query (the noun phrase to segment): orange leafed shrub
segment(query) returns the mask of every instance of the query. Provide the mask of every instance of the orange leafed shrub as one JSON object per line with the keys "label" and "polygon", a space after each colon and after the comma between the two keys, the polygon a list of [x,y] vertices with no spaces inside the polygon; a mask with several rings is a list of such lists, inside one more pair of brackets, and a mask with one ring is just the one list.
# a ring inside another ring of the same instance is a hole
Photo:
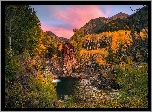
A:
{"label": "orange leafed shrub", "polygon": [[102,65],[106,64],[106,60],[101,56],[100,55],[96,56],[96,62],[100,65]]}
{"label": "orange leafed shrub", "polygon": [[62,48],[62,44],[59,45],[59,49],[61,52]]}
{"label": "orange leafed shrub", "polygon": [[90,55],[94,55],[95,53],[96,57],[95,58],[96,62],[100,64],[101,65],[106,63],[105,57],[108,55],[108,51],[107,53],[106,48],[101,48],[103,49],[93,50],[87,50],[83,49],[80,51],[80,55],[83,61],[87,60],[92,56]]}
{"label": "orange leafed shrub", "polygon": [[130,37],[130,31],[124,30],[118,30],[120,31],[108,32],[104,32],[99,35],[103,35],[110,36],[112,37],[112,40],[111,47],[114,52],[116,52],[116,51],[118,48],[120,44],[125,44],[126,43],[130,45],[130,44],[132,41],[132,39]]}

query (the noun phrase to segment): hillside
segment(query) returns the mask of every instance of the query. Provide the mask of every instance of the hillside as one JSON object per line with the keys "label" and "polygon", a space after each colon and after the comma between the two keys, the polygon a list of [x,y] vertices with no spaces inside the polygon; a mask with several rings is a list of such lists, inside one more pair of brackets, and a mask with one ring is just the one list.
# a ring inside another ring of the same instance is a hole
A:
{"label": "hillside", "polygon": [[82,27],[81,26],[80,30],[84,30],[84,33],[86,34],[90,33],[89,34],[95,33],[95,31],[99,29],[99,28],[103,26],[110,21],[108,19],[103,17],[98,17],[100,18],[92,19]]}
{"label": "hillside", "polygon": [[[113,20],[108,23],[104,26],[104,28],[101,27],[96,33],[100,33],[104,31],[111,31],[126,30],[135,30],[139,33],[144,27],[144,29],[148,27],[148,6],[146,6],[138,10],[134,13],[126,18]],[[118,15],[120,15],[119,13]]]}
{"label": "hillside", "polygon": [[67,40],[68,42],[68,39],[63,37],[59,37],[54,34],[54,33],[50,31],[46,31],[47,34],[53,39],[62,43],[66,42]]}
{"label": "hillside", "polygon": [[[93,34],[100,33],[106,31],[112,31],[125,30],[129,30],[133,29],[133,25],[134,26],[140,30],[144,27],[148,27],[148,17],[147,19],[148,13],[148,6],[146,6],[136,11],[134,14],[130,15],[126,14],[121,12],[109,18],[101,17],[93,19],[92,19],[82,27],[78,30],[83,30],[85,35],[88,34]],[[72,35],[71,39],[73,37]],[[143,15],[145,16],[142,16]]]}
{"label": "hillside", "polygon": [[113,21],[117,19],[124,19],[128,17],[129,17],[129,15],[121,12],[109,18],[101,17],[94,19],[92,19],[82,27],[81,26],[80,30],[84,30],[84,33],[86,34],[90,33],[88,34],[94,34],[95,33],[102,28],[104,28],[108,22],[109,23],[111,21]]}
{"label": "hillside", "polygon": [[[129,16],[121,12],[111,17],[111,20],[104,18],[97,18],[91,20],[78,30],[74,29],[74,35],[70,39],[70,43],[74,46],[77,59],[80,63],[80,67],[77,69],[80,73],[82,72],[83,77],[89,77],[89,80],[91,80],[93,85],[98,88],[115,88],[120,89],[121,87],[125,97],[131,97],[128,95],[132,94],[132,96],[137,97],[142,89],[135,85],[141,83],[146,86],[141,88],[146,89],[147,77],[148,76],[144,75],[145,79],[141,78],[142,75],[140,66],[144,70],[144,74],[147,74],[146,69],[148,65],[148,7],[146,6],[139,10],[135,13]],[[129,102],[129,105],[124,107],[130,107],[132,100],[135,104],[137,108],[139,105],[131,98],[129,101],[128,99],[124,100],[120,98],[119,101],[125,102],[126,101]],[[110,84],[108,80],[112,81],[115,80],[118,84],[111,83]],[[119,104],[115,107],[120,107],[123,105]],[[140,102],[144,102],[145,98],[144,99]],[[140,16],[144,14],[146,16]],[[133,86],[127,86],[131,84]],[[93,77],[95,81],[92,80]],[[134,79],[137,81],[132,81]],[[133,89],[133,87],[136,88],[137,89]],[[140,78],[136,78],[139,76]],[[136,91],[134,95],[134,91]],[[142,99],[138,97],[138,99]],[[99,82],[102,81],[103,83]],[[143,90],[146,91],[148,90]]]}

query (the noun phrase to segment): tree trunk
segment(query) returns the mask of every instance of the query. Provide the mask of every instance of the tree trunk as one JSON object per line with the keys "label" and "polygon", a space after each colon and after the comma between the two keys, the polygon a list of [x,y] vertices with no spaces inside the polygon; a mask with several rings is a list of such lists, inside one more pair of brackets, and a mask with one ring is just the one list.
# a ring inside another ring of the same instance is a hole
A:
{"label": "tree trunk", "polygon": [[11,41],[11,20],[10,18],[10,22],[9,35],[9,46],[11,54],[12,56],[12,52]]}

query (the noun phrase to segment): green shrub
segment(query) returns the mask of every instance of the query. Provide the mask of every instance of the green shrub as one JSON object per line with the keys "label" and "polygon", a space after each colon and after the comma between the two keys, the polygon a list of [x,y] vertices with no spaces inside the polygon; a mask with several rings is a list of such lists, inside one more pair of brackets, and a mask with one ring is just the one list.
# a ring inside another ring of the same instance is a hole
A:
{"label": "green shrub", "polygon": [[38,108],[49,108],[53,107],[53,103],[57,101],[57,96],[55,88],[55,86],[52,82],[52,77],[48,75],[49,76],[44,77],[46,78],[40,76],[40,74],[37,74],[39,75],[30,78],[30,89],[32,90],[29,94],[30,99],[31,97],[32,102],[36,102],[34,101],[40,102],[35,106]]}
{"label": "green shrub", "polygon": [[125,107],[132,108],[132,107],[137,108],[141,108],[148,107],[148,101],[145,96],[148,94],[148,64],[146,63],[141,63],[137,66],[135,66],[135,63],[131,62],[133,63],[127,63],[129,64],[124,63],[124,65],[120,67],[121,66],[116,66],[116,71],[115,78],[117,82],[118,83],[122,85],[123,87],[120,92],[121,96],[119,100],[118,99],[119,105],[123,105],[124,103]]}
{"label": "green shrub", "polygon": [[15,74],[19,71],[20,67],[19,61],[17,57],[18,56],[11,56],[11,53],[10,52],[5,50],[5,77],[9,80],[13,80],[15,78]]}
{"label": "green shrub", "polygon": [[66,108],[74,108],[76,105],[74,96],[70,95],[68,101],[64,102],[64,104]]}

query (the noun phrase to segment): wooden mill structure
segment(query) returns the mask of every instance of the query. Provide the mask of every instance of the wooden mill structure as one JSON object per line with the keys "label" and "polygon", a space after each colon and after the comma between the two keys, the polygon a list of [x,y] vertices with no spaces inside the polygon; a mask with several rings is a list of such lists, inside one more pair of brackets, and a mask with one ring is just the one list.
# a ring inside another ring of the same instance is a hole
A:
{"label": "wooden mill structure", "polygon": [[62,52],[63,64],[63,69],[64,73],[68,73],[66,72],[71,73],[72,72],[72,68],[76,66],[77,65],[77,61],[75,57],[75,53],[74,48],[68,41],[64,43],[62,48]]}

